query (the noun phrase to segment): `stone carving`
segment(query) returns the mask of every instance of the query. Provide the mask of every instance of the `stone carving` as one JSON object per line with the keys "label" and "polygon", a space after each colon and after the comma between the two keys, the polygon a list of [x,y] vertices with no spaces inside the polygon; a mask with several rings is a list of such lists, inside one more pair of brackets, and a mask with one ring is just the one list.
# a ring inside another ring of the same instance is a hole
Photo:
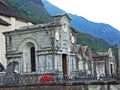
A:
{"label": "stone carving", "polygon": [[7,66],[6,73],[3,80],[4,80],[3,84],[6,85],[17,84],[21,84],[23,82],[22,77],[19,73],[15,72],[15,68],[19,63],[16,61],[12,61],[14,62],[10,62]]}

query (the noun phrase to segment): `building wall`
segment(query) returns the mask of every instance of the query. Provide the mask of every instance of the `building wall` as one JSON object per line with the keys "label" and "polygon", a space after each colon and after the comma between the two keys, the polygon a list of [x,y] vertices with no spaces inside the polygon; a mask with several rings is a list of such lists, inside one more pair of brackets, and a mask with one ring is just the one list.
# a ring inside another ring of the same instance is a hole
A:
{"label": "building wall", "polygon": [[[50,23],[46,24],[41,24],[30,26],[24,27],[14,31],[4,33],[5,37],[6,35],[7,49],[7,55],[8,62],[14,61],[15,57],[17,61],[19,58],[19,63],[22,63],[17,67],[19,67],[18,71],[22,73],[28,72],[32,72],[32,73],[36,72],[43,73],[47,73],[52,72],[59,71],[59,75],[60,74],[63,76],[65,73],[72,76],[73,72],[75,72],[77,68],[76,67],[76,55],[74,50],[72,50],[75,43],[76,42],[71,41],[71,37],[74,37],[75,40],[75,34],[69,26],[67,17],[62,16],[59,24],[54,23],[54,25]],[[35,66],[36,70],[34,71],[31,70],[32,63],[31,62],[31,50],[30,52],[31,47],[34,47],[35,49]],[[64,31],[63,28],[63,22],[65,22],[67,28],[65,29],[68,29]],[[63,62],[66,64],[65,67],[68,70],[66,71],[62,71],[64,70],[63,67],[64,67]],[[64,57],[65,63],[63,60]],[[56,34],[57,32],[57,36]]]}
{"label": "building wall", "polygon": [[9,28],[8,26],[0,25],[0,62],[5,66],[6,66],[6,62],[5,53],[5,39],[3,34],[1,33],[4,32],[6,30],[10,29]]}
{"label": "building wall", "polygon": [[[61,51],[60,54],[62,59],[62,55],[64,54],[66,55],[67,67],[67,72],[68,76],[74,76],[71,74],[75,74],[73,73],[77,70],[76,65],[76,55],[74,49],[73,51],[74,46],[76,43],[76,33],[74,33],[70,27],[70,22],[69,18],[68,18],[65,16],[60,17],[62,16],[59,17],[58,15],[57,19],[55,18],[54,17],[54,22],[61,26],[61,27],[56,28],[55,31],[56,32],[60,33],[59,34],[59,40],[55,40],[55,46],[59,46]],[[74,42],[71,41],[71,38],[74,38]],[[63,68],[62,65],[61,68]],[[60,60],[62,60],[61,58]]]}
{"label": "building wall", "polygon": [[[14,54],[15,55],[10,55],[8,54],[14,53],[18,53],[20,55],[19,53],[21,52],[22,53],[22,57],[19,58],[22,63],[21,66],[18,67],[23,68],[23,71],[21,72],[31,72],[31,68],[30,53],[30,49],[31,47],[35,47],[36,61],[36,71],[38,71],[38,67],[41,67],[41,72],[45,72],[45,69],[49,68],[44,65],[50,66],[48,64],[52,65],[52,64],[48,62],[50,62],[48,58],[53,58],[47,54],[49,54],[49,51],[46,51],[52,48],[51,41],[51,34],[50,32],[46,30],[46,31],[42,29],[38,28],[40,29],[33,29],[35,30],[30,29],[22,30],[15,31],[15,33],[12,33],[12,35],[8,33],[6,38],[7,42],[7,53],[8,53],[7,55],[8,61],[12,61],[12,59],[14,60],[14,58],[19,57]],[[46,64],[44,64],[43,60],[44,62],[45,60]],[[13,58],[11,59],[11,60],[8,58]],[[40,63],[40,65],[37,64]]]}
{"label": "building wall", "polygon": [[17,29],[23,26],[33,25],[32,24],[31,22],[24,21],[26,20],[21,20],[17,19],[14,17],[8,17],[1,15],[0,14],[0,18],[2,18],[2,19],[10,24],[11,24],[9,28],[9,32],[11,30]]}
{"label": "building wall", "polygon": [[7,64],[5,56],[6,52],[5,43],[5,39],[3,34],[2,33],[6,31],[9,31],[20,28],[20,27],[25,26],[32,25],[32,23],[21,20],[19,20],[13,17],[8,17],[1,15],[0,14],[0,18],[2,18],[2,19],[12,25],[7,26],[1,25],[0,26],[0,62],[6,67]]}
{"label": "building wall", "polygon": [[94,72],[97,76],[105,76],[112,75],[116,75],[116,69],[115,58],[111,49],[108,49],[108,51],[99,52],[95,53],[99,56],[93,57],[94,64],[95,62],[94,67],[96,68]]}
{"label": "building wall", "polygon": [[6,85],[1,85],[0,83],[0,89],[3,90],[11,90],[9,89],[14,90],[47,90],[45,89],[50,90],[120,90],[120,84],[118,81],[117,83],[113,82],[109,82],[105,81],[103,82],[97,81],[99,82],[91,82],[93,83],[89,82],[90,83],[85,82],[81,82],[77,83],[79,82],[74,82],[60,83],[56,83],[52,84],[52,87],[51,84],[44,84],[38,83],[37,85],[33,83],[31,84],[27,84],[27,83],[20,85],[22,84],[13,85],[9,85],[9,87]]}
{"label": "building wall", "polygon": [[117,59],[118,63],[117,62],[118,66],[117,64],[118,71],[120,71],[120,47],[117,48],[117,52],[118,58],[117,56],[118,61]]}

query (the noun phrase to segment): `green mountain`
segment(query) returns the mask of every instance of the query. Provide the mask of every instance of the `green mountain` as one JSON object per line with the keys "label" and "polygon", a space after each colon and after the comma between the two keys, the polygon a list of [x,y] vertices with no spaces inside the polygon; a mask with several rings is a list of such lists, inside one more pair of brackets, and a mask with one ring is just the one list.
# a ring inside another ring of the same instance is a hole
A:
{"label": "green mountain", "polygon": [[[72,20],[71,22],[71,26],[72,26],[77,30],[81,32],[89,33],[90,34],[96,37],[101,38],[105,40],[110,44],[113,45],[117,44],[120,45],[120,31],[119,31],[113,27],[107,24],[102,23],[98,23],[90,21],[81,16],[79,16],[71,14],[68,13],[68,14]],[[42,0],[46,9],[50,15],[54,15],[59,14],[66,13],[66,12],[53,5],[46,0]]]}
{"label": "green mountain", "polygon": [[[100,38],[94,37],[93,36],[87,33],[82,33],[82,32],[80,32],[78,33],[77,40],[78,43],[81,43],[82,45],[88,45],[92,49],[92,51],[96,51],[97,50],[97,51],[100,50],[101,52],[102,50],[107,50],[108,48],[112,47],[111,45],[110,46],[108,42],[106,42],[106,41]],[[114,47],[114,46],[113,47]]]}
{"label": "green mountain", "polygon": [[[52,20],[52,18],[48,13],[45,8],[44,5],[41,0],[4,0],[7,4],[13,8],[21,15],[37,23],[43,23],[48,22]],[[109,48],[110,47],[112,46],[108,44],[105,40],[95,37],[92,36],[92,35],[80,32],[78,34],[77,41],[78,43],[83,45],[87,45],[93,50],[104,50]],[[56,14],[58,14],[62,13],[62,9],[61,11],[59,11],[54,8],[51,10],[54,14],[56,11]],[[42,0],[45,1],[47,0]],[[59,12],[61,13],[58,13]],[[76,22],[77,24],[77,21]]]}
{"label": "green mountain", "polygon": [[50,16],[44,7],[44,6],[41,0],[4,0],[4,1],[18,12],[18,13],[26,18],[30,19],[30,20],[35,22],[38,23],[43,23],[48,22],[52,20],[51,16]]}

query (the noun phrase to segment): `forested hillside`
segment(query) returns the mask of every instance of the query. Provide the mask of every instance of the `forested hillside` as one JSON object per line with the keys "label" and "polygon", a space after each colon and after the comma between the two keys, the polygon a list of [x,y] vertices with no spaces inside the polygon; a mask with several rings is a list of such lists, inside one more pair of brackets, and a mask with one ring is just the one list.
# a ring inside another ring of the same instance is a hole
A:
{"label": "forested hillside", "polygon": [[[48,13],[45,8],[41,0],[3,0],[8,4],[20,14],[25,17],[37,23],[43,23],[48,22],[52,20],[52,18]],[[108,44],[105,40],[95,37],[93,37],[93,36],[89,34],[83,33],[79,31],[78,38],[77,36],[77,41],[78,43],[83,45],[87,45],[93,50],[105,50],[109,48],[110,47],[112,46]],[[59,14],[62,13],[62,10],[61,10]],[[60,11],[56,11],[56,15],[58,12]],[[52,11],[55,12],[54,8]]]}
{"label": "forested hillside", "polygon": [[100,38],[94,37],[91,35],[87,33],[85,33],[79,32],[77,38],[77,42],[82,44],[83,45],[88,45],[93,51],[100,50],[106,50],[111,47],[108,43],[109,42],[107,42],[104,40]]}
{"label": "forested hillside", "polygon": [[19,14],[31,20],[32,21],[36,22],[37,23],[43,23],[51,21],[52,18],[51,17],[48,13],[44,7],[44,6],[41,0],[4,0],[4,1],[17,11]]}

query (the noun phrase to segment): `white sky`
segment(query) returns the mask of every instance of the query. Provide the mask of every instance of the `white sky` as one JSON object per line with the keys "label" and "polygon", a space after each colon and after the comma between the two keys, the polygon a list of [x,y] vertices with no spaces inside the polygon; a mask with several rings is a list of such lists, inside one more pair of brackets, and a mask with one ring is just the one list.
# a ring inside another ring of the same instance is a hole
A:
{"label": "white sky", "polygon": [[95,22],[99,22],[109,24],[115,28],[119,30],[120,30],[120,0],[47,0],[51,3],[61,9],[69,13],[75,14],[79,16],[82,16],[91,21]]}

